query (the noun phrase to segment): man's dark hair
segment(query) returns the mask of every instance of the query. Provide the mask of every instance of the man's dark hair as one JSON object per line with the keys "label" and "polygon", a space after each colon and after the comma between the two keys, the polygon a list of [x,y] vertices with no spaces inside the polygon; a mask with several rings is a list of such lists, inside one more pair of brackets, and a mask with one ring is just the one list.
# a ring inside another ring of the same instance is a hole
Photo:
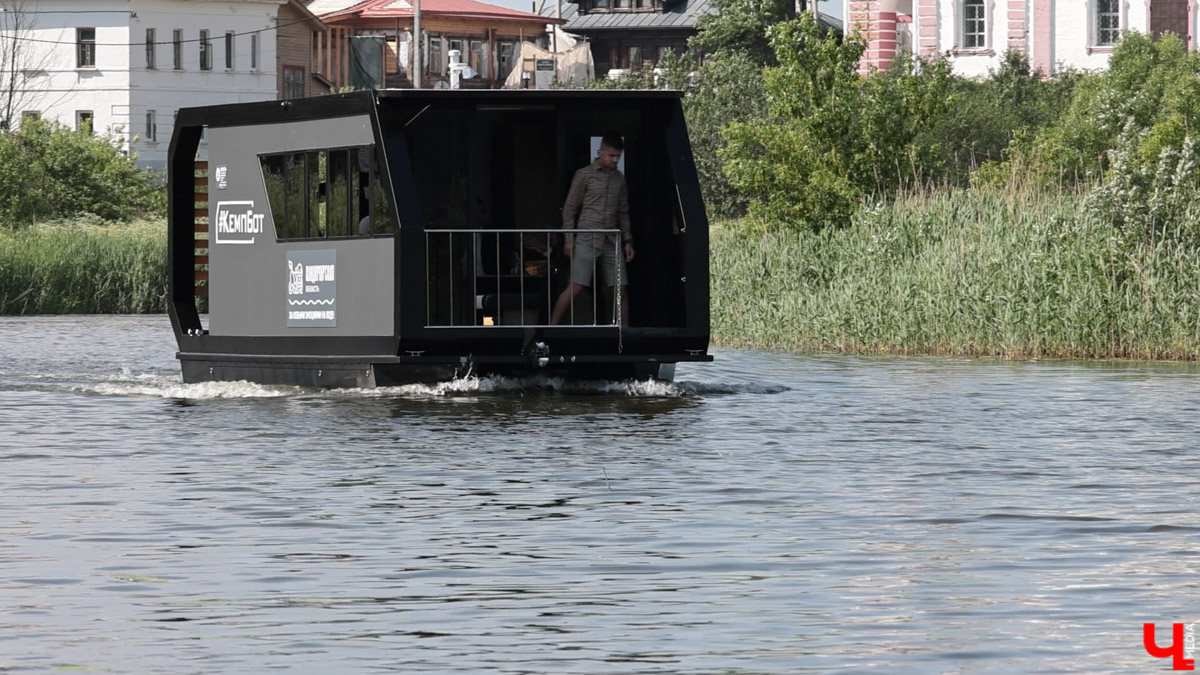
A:
{"label": "man's dark hair", "polygon": [[601,143],[601,147],[607,147],[611,149],[623,152],[624,148],[623,140],[620,135],[610,133],[602,136]]}

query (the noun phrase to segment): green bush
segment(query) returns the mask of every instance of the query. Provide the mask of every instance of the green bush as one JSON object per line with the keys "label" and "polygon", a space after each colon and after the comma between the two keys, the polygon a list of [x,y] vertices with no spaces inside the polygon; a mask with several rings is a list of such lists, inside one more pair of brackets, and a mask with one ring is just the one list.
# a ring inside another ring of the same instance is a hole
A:
{"label": "green bush", "polygon": [[1195,129],[1200,119],[1200,55],[1188,51],[1182,40],[1170,32],[1157,41],[1139,33],[1125,33],[1117,44],[1106,71],[1080,77],[1069,106],[1061,117],[1036,136],[1028,152],[1048,184],[1065,181],[1078,183],[1099,178],[1110,166],[1110,156],[1125,130],[1137,136],[1137,148],[1126,158],[1125,165],[1129,169],[1139,164],[1156,164],[1165,146],[1180,149],[1186,129]]}
{"label": "green bush", "polygon": [[162,221],[101,225],[78,221],[36,225],[18,230],[0,229],[0,314],[95,313],[141,313],[166,311],[166,226]]}
{"label": "green bush", "polygon": [[165,214],[165,191],[158,175],[135,166],[133,159],[121,154],[118,139],[110,136],[94,136],[86,131],[74,131],[53,122],[28,119],[18,131],[0,134],[0,184],[5,185],[6,199],[0,201],[0,225],[17,226],[43,220],[91,215],[103,220],[118,221],[140,216]]}
{"label": "green bush", "polygon": [[916,144],[919,137],[946,108],[951,79],[949,66],[944,60],[916,63],[902,55],[889,71],[864,79],[856,71],[866,43],[857,34],[840,40],[828,34],[807,13],[795,20],[775,25],[770,31],[779,66],[764,70],[767,110],[762,121],[735,122],[726,129],[725,172],[734,187],[752,199],[751,214],[781,226],[815,229],[845,224],[858,205],[868,198],[890,198],[899,188],[911,187],[933,177],[926,172],[937,165],[930,147]]}
{"label": "green bush", "polygon": [[[1200,245],[1170,237],[1119,245],[1120,231],[1105,218],[1089,211],[1081,193],[1017,193],[984,188],[901,198],[891,204],[859,207],[847,227],[753,233],[740,226],[714,228],[712,240],[712,331],[717,344],[809,351],[989,355],[1018,358],[1047,356],[1068,357],[1199,358],[1200,352]],[[1164,227],[1171,229],[1184,224],[1176,219]]]}

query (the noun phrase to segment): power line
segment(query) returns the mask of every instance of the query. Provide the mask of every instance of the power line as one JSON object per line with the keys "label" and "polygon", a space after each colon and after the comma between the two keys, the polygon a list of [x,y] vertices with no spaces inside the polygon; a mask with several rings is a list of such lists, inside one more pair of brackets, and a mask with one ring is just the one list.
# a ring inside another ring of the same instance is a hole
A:
{"label": "power line", "polygon": [[[0,35],[0,40],[10,40],[44,44],[76,46],[81,43],[77,41],[48,40],[39,38],[33,38],[17,35]],[[268,28],[232,33],[234,37],[247,35],[260,34],[294,25],[311,21],[310,19],[302,19]],[[146,42],[117,43],[109,43],[91,42],[85,43],[99,47],[122,47],[145,46]],[[161,45],[188,44],[205,42],[198,38],[175,41],[157,41],[150,43],[156,46]],[[31,27],[23,30],[31,31],[36,29]],[[62,30],[68,30],[72,27],[63,27]],[[212,42],[214,38],[210,37],[207,42]],[[222,35],[230,35],[226,33]]]}

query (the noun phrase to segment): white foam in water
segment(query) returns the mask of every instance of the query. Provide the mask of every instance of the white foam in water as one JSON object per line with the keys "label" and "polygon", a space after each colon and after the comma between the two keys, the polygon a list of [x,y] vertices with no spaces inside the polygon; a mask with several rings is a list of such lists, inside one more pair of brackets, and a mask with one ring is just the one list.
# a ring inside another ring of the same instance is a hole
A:
{"label": "white foam in water", "polygon": [[337,398],[450,398],[483,394],[584,394],[625,396],[636,398],[676,398],[700,395],[773,394],[788,391],[787,387],[775,385],[681,382],[653,380],[618,381],[579,381],[558,377],[534,376],[517,378],[498,376],[471,376],[430,384],[415,384],[367,389],[346,389],[324,390],[291,386],[258,384],[246,381],[183,384],[177,375],[155,374],[134,375],[126,368],[122,373],[117,378],[70,386],[72,390],[108,395],[137,396],[200,400],[274,398],[297,396],[315,396]]}
{"label": "white foam in water", "polygon": [[432,384],[414,384],[365,390],[342,390],[343,394],[356,396],[441,398],[461,395],[519,393],[623,394],[634,397],[678,397],[686,394],[669,382],[648,380],[623,382],[609,381],[577,381],[559,377],[535,376],[515,378],[499,376],[468,376],[463,378]]}
{"label": "white foam in water", "polygon": [[202,400],[247,398],[274,398],[298,395],[307,391],[299,387],[262,385],[245,381],[227,382],[210,382],[187,384],[180,381],[177,376],[155,375],[135,375],[131,378],[106,381],[72,387],[75,391],[86,391],[106,395],[140,396]]}

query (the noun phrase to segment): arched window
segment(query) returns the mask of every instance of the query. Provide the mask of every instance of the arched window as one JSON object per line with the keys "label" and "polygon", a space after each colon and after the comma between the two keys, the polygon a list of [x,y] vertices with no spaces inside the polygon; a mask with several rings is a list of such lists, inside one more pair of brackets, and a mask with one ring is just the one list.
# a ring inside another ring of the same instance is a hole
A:
{"label": "arched window", "polygon": [[962,44],[964,49],[982,49],[986,47],[986,13],[984,0],[963,0],[963,9]]}
{"label": "arched window", "polygon": [[1096,27],[1095,44],[1099,46],[1111,46],[1115,44],[1119,36],[1120,30],[1120,9],[1119,0],[1096,0],[1095,28]]}

